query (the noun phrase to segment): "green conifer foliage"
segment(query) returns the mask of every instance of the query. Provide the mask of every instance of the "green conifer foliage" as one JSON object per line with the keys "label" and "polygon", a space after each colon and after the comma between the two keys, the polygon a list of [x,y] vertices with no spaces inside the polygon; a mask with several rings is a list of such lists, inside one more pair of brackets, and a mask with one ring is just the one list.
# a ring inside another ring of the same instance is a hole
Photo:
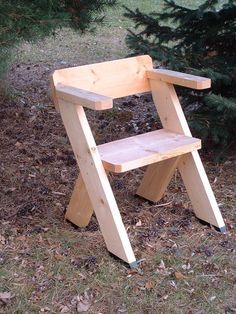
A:
{"label": "green conifer foliage", "polygon": [[23,40],[28,41],[35,41],[51,34],[58,28],[63,27],[72,27],[83,32],[87,30],[91,26],[93,22],[98,22],[102,21],[102,16],[101,14],[107,6],[111,6],[115,4],[116,0],[0,0],[0,77],[5,73],[7,62],[10,56],[11,48]]}
{"label": "green conifer foliage", "polygon": [[193,93],[185,99],[185,110],[188,116],[189,122],[193,130],[207,141],[208,145],[212,143],[221,156],[230,147],[236,144],[236,1],[232,0],[224,1],[224,5],[221,0],[207,0],[196,9],[191,9],[177,4],[177,1],[169,0],[165,0],[165,12],[145,14],[138,10],[132,11],[127,8],[125,15],[133,20],[135,24],[136,32],[129,31],[127,38],[127,44],[136,53],[146,53],[150,55],[159,62],[159,65],[168,68],[208,77],[212,79],[212,89],[202,93]]}

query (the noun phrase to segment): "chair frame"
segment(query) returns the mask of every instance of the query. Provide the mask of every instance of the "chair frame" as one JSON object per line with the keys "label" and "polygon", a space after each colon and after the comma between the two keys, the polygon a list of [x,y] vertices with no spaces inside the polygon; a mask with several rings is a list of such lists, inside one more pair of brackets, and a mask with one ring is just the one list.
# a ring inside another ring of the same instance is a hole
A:
{"label": "chair frame", "polygon": [[[156,108],[164,129],[173,132],[190,137],[192,136],[176,93],[174,85],[178,85],[199,90],[210,88],[211,81],[207,78],[161,69],[153,69],[152,61],[149,56],[140,56],[124,59],[54,71],[51,81],[54,103],[60,113],[80,170],[80,174],[76,182],[66,213],[65,218],[81,227],[87,226],[94,210],[108,250],[130,265],[130,267],[136,267],[137,263],[113,193],[107,175],[109,171],[104,166],[99,149],[96,144],[84,111],[84,107],[96,110],[104,110],[112,108],[112,102],[114,98],[122,97],[138,93],[151,92]],[[183,151],[173,157],[149,164],[137,192],[139,196],[154,202],[159,201],[162,197],[176,169],[178,169],[180,173],[192,204],[195,215],[200,219],[218,228],[221,232],[225,232],[225,225],[197,150],[199,147],[189,152]]]}

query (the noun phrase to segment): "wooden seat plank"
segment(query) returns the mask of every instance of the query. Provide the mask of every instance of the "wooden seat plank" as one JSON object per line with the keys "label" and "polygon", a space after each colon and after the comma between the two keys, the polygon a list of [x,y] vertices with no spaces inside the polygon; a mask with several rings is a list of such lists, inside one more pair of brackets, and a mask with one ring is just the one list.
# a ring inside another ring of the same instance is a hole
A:
{"label": "wooden seat plank", "polygon": [[161,129],[156,131],[134,136],[127,138],[100,145],[98,147],[99,152],[105,169],[112,172],[118,173],[127,171],[153,163],[184,154],[201,148],[201,140],[196,138],[191,137]]}

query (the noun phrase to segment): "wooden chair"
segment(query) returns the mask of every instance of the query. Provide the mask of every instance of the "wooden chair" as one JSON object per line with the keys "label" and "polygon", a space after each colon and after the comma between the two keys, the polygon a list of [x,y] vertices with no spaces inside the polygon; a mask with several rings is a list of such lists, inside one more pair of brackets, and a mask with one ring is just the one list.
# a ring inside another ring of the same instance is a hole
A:
{"label": "wooden chair", "polygon": [[[152,59],[147,55],[136,57],[58,70],[52,76],[53,97],[56,106],[60,111],[66,130],[80,170],[80,174],[76,182],[66,214],[66,219],[81,227],[87,226],[94,210],[96,215],[108,250],[126,262],[132,267],[136,267],[137,263],[115,199],[107,177],[108,172],[118,173],[134,169],[139,167],[148,166],[137,192],[137,194],[153,202],[160,201],[177,167],[180,172],[196,215],[200,219],[216,227],[221,231],[225,231],[225,225],[197,150],[201,148],[201,140],[192,137],[173,85],[178,85],[199,90],[209,88],[211,84],[210,79],[162,69],[153,69]],[[113,105],[113,99],[139,93],[150,92],[150,90],[164,129],[162,129],[97,146],[90,129],[83,107],[95,110],[102,110],[111,109]]]}

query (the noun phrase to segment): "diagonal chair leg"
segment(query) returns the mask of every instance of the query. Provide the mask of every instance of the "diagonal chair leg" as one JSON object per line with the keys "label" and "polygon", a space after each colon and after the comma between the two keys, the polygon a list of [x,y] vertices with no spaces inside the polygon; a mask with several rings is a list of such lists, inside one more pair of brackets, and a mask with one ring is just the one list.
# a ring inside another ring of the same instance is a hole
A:
{"label": "diagonal chair leg", "polygon": [[[168,164],[161,161],[160,166],[154,165],[152,170],[157,176],[149,182],[152,185],[148,188],[155,191],[155,185],[158,181],[158,174],[165,187],[167,186],[170,180],[173,169],[177,166],[180,172],[188,193],[195,213],[198,218],[211,224],[223,231],[225,230],[225,225],[206,174],[200,158],[198,152],[195,151],[181,156],[176,165],[174,160]],[[180,104],[173,85],[163,82],[155,80],[150,80],[153,99],[163,126],[165,129],[191,136],[189,128]],[[160,197],[162,190],[157,188],[156,198]],[[141,183],[140,189],[145,182],[146,178],[144,176],[144,183]],[[169,169],[166,171],[168,165]],[[146,183],[146,190],[148,183]]]}
{"label": "diagonal chair leg", "polygon": [[94,211],[98,220],[107,248],[111,253],[117,256],[126,262],[132,267],[136,266],[136,260],[126,231],[110,185],[99,154],[82,106],[69,103],[59,100],[59,104],[61,115],[81,173],[87,191]]}
{"label": "diagonal chair leg", "polygon": [[172,177],[176,170],[180,157],[176,157],[169,159],[153,164],[149,165],[146,171],[139,187],[136,193],[138,195],[153,202],[159,201],[162,197]]}
{"label": "diagonal chair leg", "polygon": [[226,230],[224,222],[213,192],[206,174],[199,155],[197,151],[183,155],[178,165],[179,170],[185,186],[193,207],[195,213],[198,218],[211,224],[215,226],[222,232]]}
{"label": "diagonal chair leg", "polygon": [[84,227],[88,225],[90,220],[93,213],[92,205],[90,200],[83,180],[81,175],[80,174],[76,181],[74,189],[72,193],[72,194],[68,208],[64,217],[76,225],[80,227]]}

